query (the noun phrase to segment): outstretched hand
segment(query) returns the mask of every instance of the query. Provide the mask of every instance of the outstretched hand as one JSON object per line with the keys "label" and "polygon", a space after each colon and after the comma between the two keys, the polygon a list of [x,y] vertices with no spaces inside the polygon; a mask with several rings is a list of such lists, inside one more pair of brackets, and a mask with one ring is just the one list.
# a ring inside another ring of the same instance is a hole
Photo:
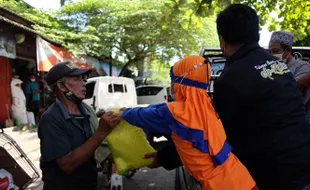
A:
{"label": "outstretched hand", "polygon": [[155,160],[147,167],[152,168],[156,168],[160,167],[160,164],[158,163],[157,152],[152,152],[154,153],[145,154],[143,158],[146,159],[152,158]]}

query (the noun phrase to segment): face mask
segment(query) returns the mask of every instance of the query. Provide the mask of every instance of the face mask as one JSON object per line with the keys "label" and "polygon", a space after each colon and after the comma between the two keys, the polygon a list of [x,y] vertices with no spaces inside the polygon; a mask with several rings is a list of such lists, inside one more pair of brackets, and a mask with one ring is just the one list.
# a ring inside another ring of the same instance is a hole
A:
{"label": "face mask", "polygon": [[82,99],[78,98],[75,94],[68,89],[65,84],[63,84],[67,91],[68,92],[63,92],[63,93],[68,100],[74,103],[78,104],[82,102]]}
{"label": "face mask", "polygon": [[286,62],[286,59],[282,59],[283,55],[283,53],[281,54],[276,54],[272,55],[274,56],[285,62]]}
{"label": "face mask", "polygon": [[37,81],[35,79],[31,79],[32,83],[33,82]]}

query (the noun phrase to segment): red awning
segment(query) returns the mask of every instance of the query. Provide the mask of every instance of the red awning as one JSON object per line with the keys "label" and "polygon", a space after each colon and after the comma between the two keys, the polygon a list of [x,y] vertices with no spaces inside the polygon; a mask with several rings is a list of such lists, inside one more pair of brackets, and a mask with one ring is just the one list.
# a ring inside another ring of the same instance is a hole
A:
{"label": "red awning", "polygon": [[37,65],[38,71],[42,71],[47,72],[55,65],[60,62],[67,61],[71,61],[81,68],[88,68],[92,69],[93,67],[84,60],[77,57],[72,56],[65,48],[55,46],[44,40],[40,37],[38,35],[36,40],[37,52]]}

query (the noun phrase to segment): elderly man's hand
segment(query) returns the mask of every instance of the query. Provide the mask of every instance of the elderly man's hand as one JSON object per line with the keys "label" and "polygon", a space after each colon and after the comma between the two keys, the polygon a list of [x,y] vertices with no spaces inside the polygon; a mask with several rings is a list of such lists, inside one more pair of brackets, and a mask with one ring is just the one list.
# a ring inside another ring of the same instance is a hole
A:
{"label": "elderly man's hand", "polygon": [[121,108],[119,113],[114,113],[114,115],[117,119],[122,120],[123,120],[123,116],[122,115],[124,110],[128,108]]}
{"label": "elderly man's hand", "polygon": [[110,111],[110,112],[105,113],[101,118],[99,122],[99,126],[97,130],[97,133],[103,137],[105,138],[106,136],[112,132],[115,127],[119,124],[120,120],[119,118],[115,116],[113,112]]}
{"label": "elderly man's hand", "polygon": [[100,118],[107,112],[105,110],[101,109],[96,113],[96,114],[98,118]]}

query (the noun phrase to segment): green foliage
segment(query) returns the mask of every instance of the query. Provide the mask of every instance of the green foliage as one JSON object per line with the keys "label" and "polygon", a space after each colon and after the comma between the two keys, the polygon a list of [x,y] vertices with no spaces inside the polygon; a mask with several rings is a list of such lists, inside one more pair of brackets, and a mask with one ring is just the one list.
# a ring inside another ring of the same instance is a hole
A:
{"label": "green foliage", "polygon": [[156,60],[154,60],[153,64],[152,62],[152,66],[151,70],[153,73],[152,78],[151,76],[151,81],[152,81],[156,84],[162,84],[166,85],[170,83],[169,70],[170,72],[170,65],[164,64],[162,64]]}
{"label": "green foliage", "polygon": [[[114,59],[114,63],[121,61],[124,67],[123,73],[129,68],[136,67],[144,70],[143,66],[146,57],[151,57],[151,67],[155,72],[155,79],[158,75],[161,79],[166,71],[170,61],[174,56],[181,57],[192,54],[197,54],[201,45],[213,46],[218,45],[214,15],[231,3],[244,3],[256,9],[260,17],[260,24],[269,24],[269,30],[283,29],[294,33],[297,40],[307,39],[306,36],[310,34],[309,20],[310,20],[310,2],[306,0],[219,0],[215,1],[209,0],[99,0],[83,0],[77,1],[61,0],[62,6],[60,10],[40,10],[28,8],[21,2],[17,2],[13,0],[0,0],[0,5],[27,18],[35,23],[34,28],[42,34],[54,40],[58,41],[72,52],[81,55],[87,55],[99,57],[108,57],[113,50]],[[278,18],[271,18],[273,14],[278,14]]]}
{"label": "green foliage", "polygon": [[83,49],[84,52],[81,52],[82,47],[78,46],[75,43],[69,48],[75,52],[89,54],[93,54],[97,56],[106,55],[112,50],[119,57],[125,57],[124,67],[126,68],[134,63],[139,65],[143,64],[145,58],[149,56],[155,57],[162,62],[167,62],[174,56],[182,56],[195,53],[204,42],[210,45],[215,45],[217,41],[215,25],[209,18],[202,18],[194,17],[189,14],[183,14],[185,10],[180,10],[175,7],[176,3],[168,0],[164,1],[150,0],[118,0],[120,1],[110,0],[103,1],[99,0],[85,0],[77,2],[70,3],[61,8],[58,14],[62,22],[71,27],[79,34],[90,34],[95,37],[91,40],[88,38],[80,44],[83,46],[87,45],[87,49]]}
{"label": "green foliage", "polygon": [[18,3],[13,0],[6,1],[0,0],[0,5],[3,5],[15,12],[22,15],[36,23],[33,27],[39,32],[52,39],[61,42],[61,44],[75,54],[103,57],[109,56],[112,50],[115,55],[115,60],[119,58],[123,60],[123,74],[128,67],[135,66],[143,70],[144,61],[146,57],[152,57],[151,62],[155,60],[166,65],[175,55],[181,57],[185,55],[193,54],[197,54],[201,45],[205,44],[211,46],[217,45],[218,42],[216,32],[215,24],[211,18],[200,18],[194,15],[192,10],[187,8],[179,8],[177,2],[170,0],[164,0],[160,1],[154,0],[82,0],[77,2],[63,1],[61,9],[57,11],[49,10],[45,11],[33,9],[27,9],[22,3]]}
{"label": "green foliage", "polygon": [[[260,18],[260,26],[268,24],[270,31],[279,30],[279,29],[288,31],[292,32],[295,36],[295,41],[301,40],[310,34],[310,28],[309,24],[310,18],[310,0],[219,0],[215,1],[207,0],[187,0],[185,2],[193,4],[192,8],[195,12],[195,14],[203,17],[213,15],[217,13],[221,10],[228,5],[232,3],[242,3],[248,5],[252,7],[257,11]],[[184,1],[178,1],[183,3],[183,5],[186,4]],[[277,18],[273,18],[274,14]]]}

